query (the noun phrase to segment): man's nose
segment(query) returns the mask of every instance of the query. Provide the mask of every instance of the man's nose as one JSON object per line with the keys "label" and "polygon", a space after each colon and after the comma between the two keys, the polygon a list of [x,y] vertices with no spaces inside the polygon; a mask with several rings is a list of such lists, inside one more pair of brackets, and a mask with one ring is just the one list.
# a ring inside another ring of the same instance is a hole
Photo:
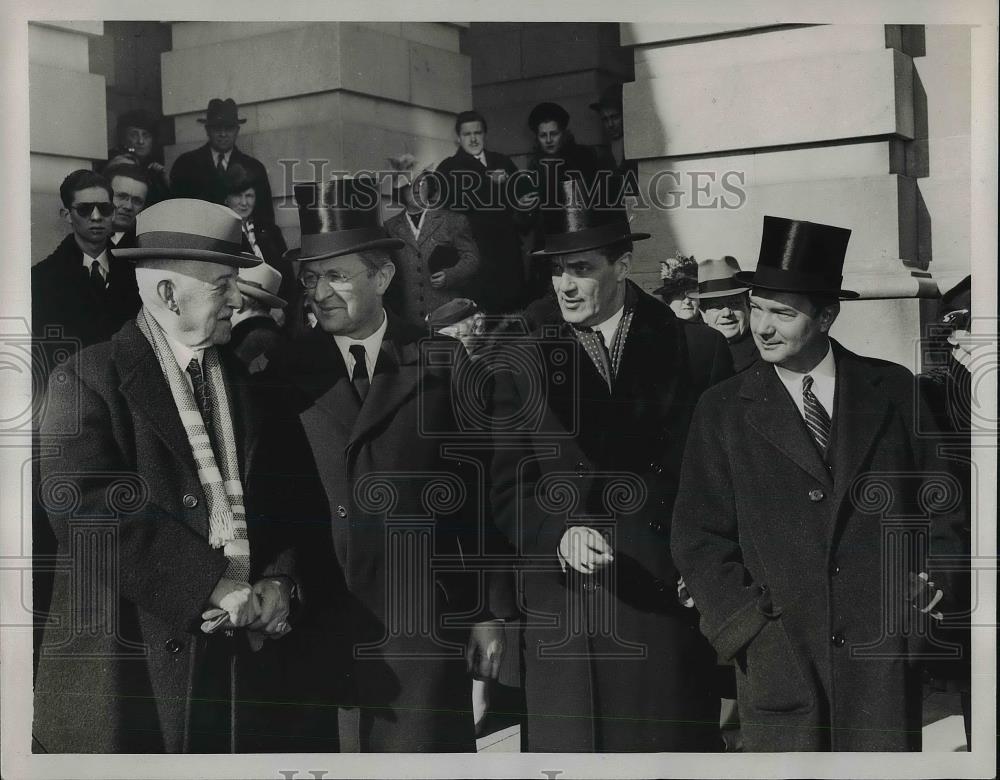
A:
{"label": "man's nose", "polygon": [[568,273],[564,272],[558,276],[558,286],[559,290],[566,292],[573,290],[576,286],[574,277]]}

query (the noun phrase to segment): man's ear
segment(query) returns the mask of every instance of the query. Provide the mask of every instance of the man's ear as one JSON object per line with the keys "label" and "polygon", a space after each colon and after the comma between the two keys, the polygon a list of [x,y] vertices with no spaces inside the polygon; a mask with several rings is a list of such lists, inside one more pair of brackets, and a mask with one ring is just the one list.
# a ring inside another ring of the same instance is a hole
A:
{"label": "man's ear", "polygon": [[395,264],[391,261],[389,261],[380,266],[376,273],[378,283],[376,288],[379,295],[384,294],[395,274],[396,270]]}
{"label": "man's ear", "polygon": [[840,312],[840,301],[822,307],[820,311],[819,319],[820,331],[826,333],[831,329]]}
{"label": "man's ear", "polygon": [[179,315],[179,308],[175,296],[175,288],[173,282],[168,279],[163,279],[157,283],[156,289],[157,295],[163,307]]}
{"label": "man's ear", "polygon": [[72,226],[71,214],[70,210],[64,207],[60,207],[59,212],[60,218],[68,224]]}
{"label": "man's ear", "polygon": [[620,281],[627,277],[630,273],[632,260],[632,251],[627,251],[620,256],[615,262],[616,270],[616,278]]}

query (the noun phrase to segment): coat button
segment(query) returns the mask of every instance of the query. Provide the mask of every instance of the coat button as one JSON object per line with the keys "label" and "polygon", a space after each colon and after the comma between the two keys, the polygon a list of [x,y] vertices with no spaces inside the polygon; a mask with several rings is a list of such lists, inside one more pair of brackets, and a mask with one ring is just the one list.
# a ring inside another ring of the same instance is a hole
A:
{"label": "coat button", "polygon": [[657,592],[662,593],[666,591],[667,589],[666,583],[660,579],[656,579],[653,584],[654,588]]}
{"label": "coat button", "polygon": [[660,533],[663,529],[663,525],[660,521],[656,520],[651,520],[649,523],[650,530],[656,533]]}
{"label": "coat button", "polygon": [[586,464],[582,461],[578,461],[575,466],[577,476],[582,477],[586,472]]}
{"label": "coat button", "polygon": [[820,502],[825,498],[825,494],[823,490],[819,489],[814,489],[809,492],[808,496],[811,502]]}
{"label": "coat button", "polygon": [[339,518],[347,518],[347,512],[346,508],[342,505],[338,505],[336,509],[336,512]]}
{"label": "coat button", "polygon": [[663,474],[663,465],[654,462],[649,465],[650,470],[655,474]]}
{"label": "coat button", "polygon": [[172,654],[176,654],[180,652],[182,648],[181,643],[174,639],[168,639],[164,644],[164,649],[168,652]]}
{"label": "coat button", "polygon": [[831,638],[831,642],[835,647],[839,648],[844,646],[846,640],[842,633],[839,632],[834,634]]}
{"label": "coat button", "polygon": [[841,571],[841,567],[837,564],[832,564],[830,570],[831,577],[832,576],[840,575],[839,574]]}
{"label": "coat button", "polygon": [[198,504],[198,498],[194,495],[190,493],[186,493],[182,499],[182,503],[185,508],[191,509],[195,508]]}

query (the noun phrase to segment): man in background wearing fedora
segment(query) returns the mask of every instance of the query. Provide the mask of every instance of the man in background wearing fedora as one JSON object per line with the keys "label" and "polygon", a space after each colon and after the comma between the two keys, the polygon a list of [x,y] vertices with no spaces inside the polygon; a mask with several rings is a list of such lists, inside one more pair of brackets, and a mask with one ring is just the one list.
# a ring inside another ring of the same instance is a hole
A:
{"label": "man in background wearing fedora", "polygon": [[255,184],[257,200],[256,215],[264,222],[273,225],[275,221],[272,194],[265,166],[258,160],[242,151],[235,145],[242,125],[246,122],[245,118],[239,117],[237,104],[230,98],[224,99],[212,98],[207,106],[206,117],[197,120],[204,125],[208,141],[202,146],[179,156],[172,166],[170,178],[174,197],[197,198],[223,204],[226,194],[224,175],[231,164],[239,163],[244,167]]}
{"label": "man in background wearing fedora", "polygon": [[242,306],[232,315],[232,333],[229,347],[244,364],[252,375],[265,369],[273,355],[287,346],[287,337],[272,314],[274,310],[283,311],[288,302],[276,295],[282,282],[282,274],[265,262],[254,267],[240,269],[236,284],[242,296]]}
{"label": "man in background wearing fedora", "polygon": [[137,247],[121,253],[134,262],[143,309],[109,341],[81,351],[64,366],[65,381],[52,380],[40,440],[59,445],[52,457],[42,460],[40,492],[62,552],[73,562],[70,571],[56,577],[51,621],[46,627],[35,689],[35,752],[88,753],[228,752],[262,748],[239,723],[240,699],[270,700],[247,688],[270,656],[250,652],[285,633],[295,586],[279,521],[258,522],[255,497],[245,493],[254,470],[259,412],[252,404],[242,366],[217,348],[229,340],[231,314],[240,304],[235,268],[257,265],[258,259],[240,253],[240,221],[227,208],[199,201],[174,198],[139,215]]}
{"label": "man in background wearing fedora", "polygon": [[[720,749],[719,699],[713,690],[715,655],[698,631],[696,613],[680,599],[681,580],[669,554],[671,513],[688,421],[701,391],[733,373],[724,338],[703,325],[686,325],[629,280],[633,242],[650,236],[630,233],[624,208],[585,208],[575,181],[565,181],[561,209],[545,210],[545,248],[534,253],[538,261],[547,263],[560,310],[528,337],[509,344],[508,372],[496,355],[494,406],[496,434],[492,504],[495,519],[517,552],[525,620],[526,745],[537,752],[711,751]],[[522,427],[508,424],[518,419],[532,422]]]}
{"label": "man in background wearing fedora", "polygon": [[396,272],[387,294],[387,300],[396,314],[414,324],[423,324],[428,314],[449,301],[462,296],[479,294],[475,287],[480,265],[479,252],[466,216],[445,208],[428,208],[435,199],[432,190],[436,182],[428,175],[431,169],[416,170],[416,161],[409,154],[389,160],[397,171],[393,185],[393,198],[403,206],[402,211],[386,221],[385,228],[388,235],[401,241],[403,245],[395,252]]}
{"label": "man in background wearing fedora", "polygon": [[721,333],[726,339],[731,352],[736,373],[744,371],[759,359],[759,353],[750,332],[748,287],[737,283],[733,277],[741,271],[738,261],[729,255],[718,259],[708,259],[698,264],[698,282],[696,291],[690,291],[687,295],[697,301],[704,323]]}
{"label": "man in background wearing fedora", "polygon": [[[481,593],[473,556],[480,547],[478,470],[460,457],[449,457],[444,448],[464,441],[454,417],[453,380],[466,356],[459,341],[430,339],[436,360],[423,359],[425,328],[405,322],[382,305],[395,271],[390,253],[403,245],[381,227],[376,185],[370,179],[346,178],[294,187],[303,243],[296,251],[305,300],[318,325],[273,359],[260,379],[276,400],[268,407],[290,415],[271,414],[266,448],[282,457],[287,495],[293,496],[308,537],[301,545],[313,620],[302,636],[311,636],[296,662],[306,671],[301,710],[310,714],[312,729],[332,715],[339,717],[326,737],[329,746],[350,752],[449,752],[474,750],[470,671],[480,677],[495,677],[500,660],[503,626],[489,619],[514,612],[511,596],[503,604]],[[429,555],[451,562],[450,571],[432,570]]]}
{"label": "man in background wearing fedora", "polygon": [[735,660],[744,749],[752,751],[809,751],[920,750],[921,685],[918,653],[935,648],[929,628],[940,618],[948,588],[937,586],[927,572],[926,554],[962,554],[957,532],[963,518],[957,501],[929,497],[954,494],[932,440],[915,436],[915,391],[913,374],[899,365],[853,354],[828,336],[844,300],[859,296],[840,287],[850,230],[815,223],[765,216],[757,271],[735,273],[735,282],[750,286],[751,328],[762,359],[745,372],[709,390],[700,401],[690,431],[675,511],[672,550],[702,618],[702,630],[724,660]]}

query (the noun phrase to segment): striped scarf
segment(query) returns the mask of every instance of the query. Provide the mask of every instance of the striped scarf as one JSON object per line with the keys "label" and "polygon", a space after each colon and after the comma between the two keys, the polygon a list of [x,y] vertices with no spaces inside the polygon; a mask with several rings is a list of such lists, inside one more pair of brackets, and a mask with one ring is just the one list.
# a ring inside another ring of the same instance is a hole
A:
{"label": "striped scarf", "polygon": [[[208,502],[210,535],[209,543],[214,549],[222,548],[229,562],[224,577],[248,582],[249,574],[249,547],[242,485],[240,480],[235,436],[218,353],[213,347],[206,350],[203,359],[208,392],[212,402],[212,424],[218,439],[218,453],[213,447],[192,390],[174,356],[161,326],[144,306],[136,319],[137,326],[149,342],[166,379],[186,433],[197,468],[198,478]],[[217,454],[221,454],[221,472],[216,460]]]}

